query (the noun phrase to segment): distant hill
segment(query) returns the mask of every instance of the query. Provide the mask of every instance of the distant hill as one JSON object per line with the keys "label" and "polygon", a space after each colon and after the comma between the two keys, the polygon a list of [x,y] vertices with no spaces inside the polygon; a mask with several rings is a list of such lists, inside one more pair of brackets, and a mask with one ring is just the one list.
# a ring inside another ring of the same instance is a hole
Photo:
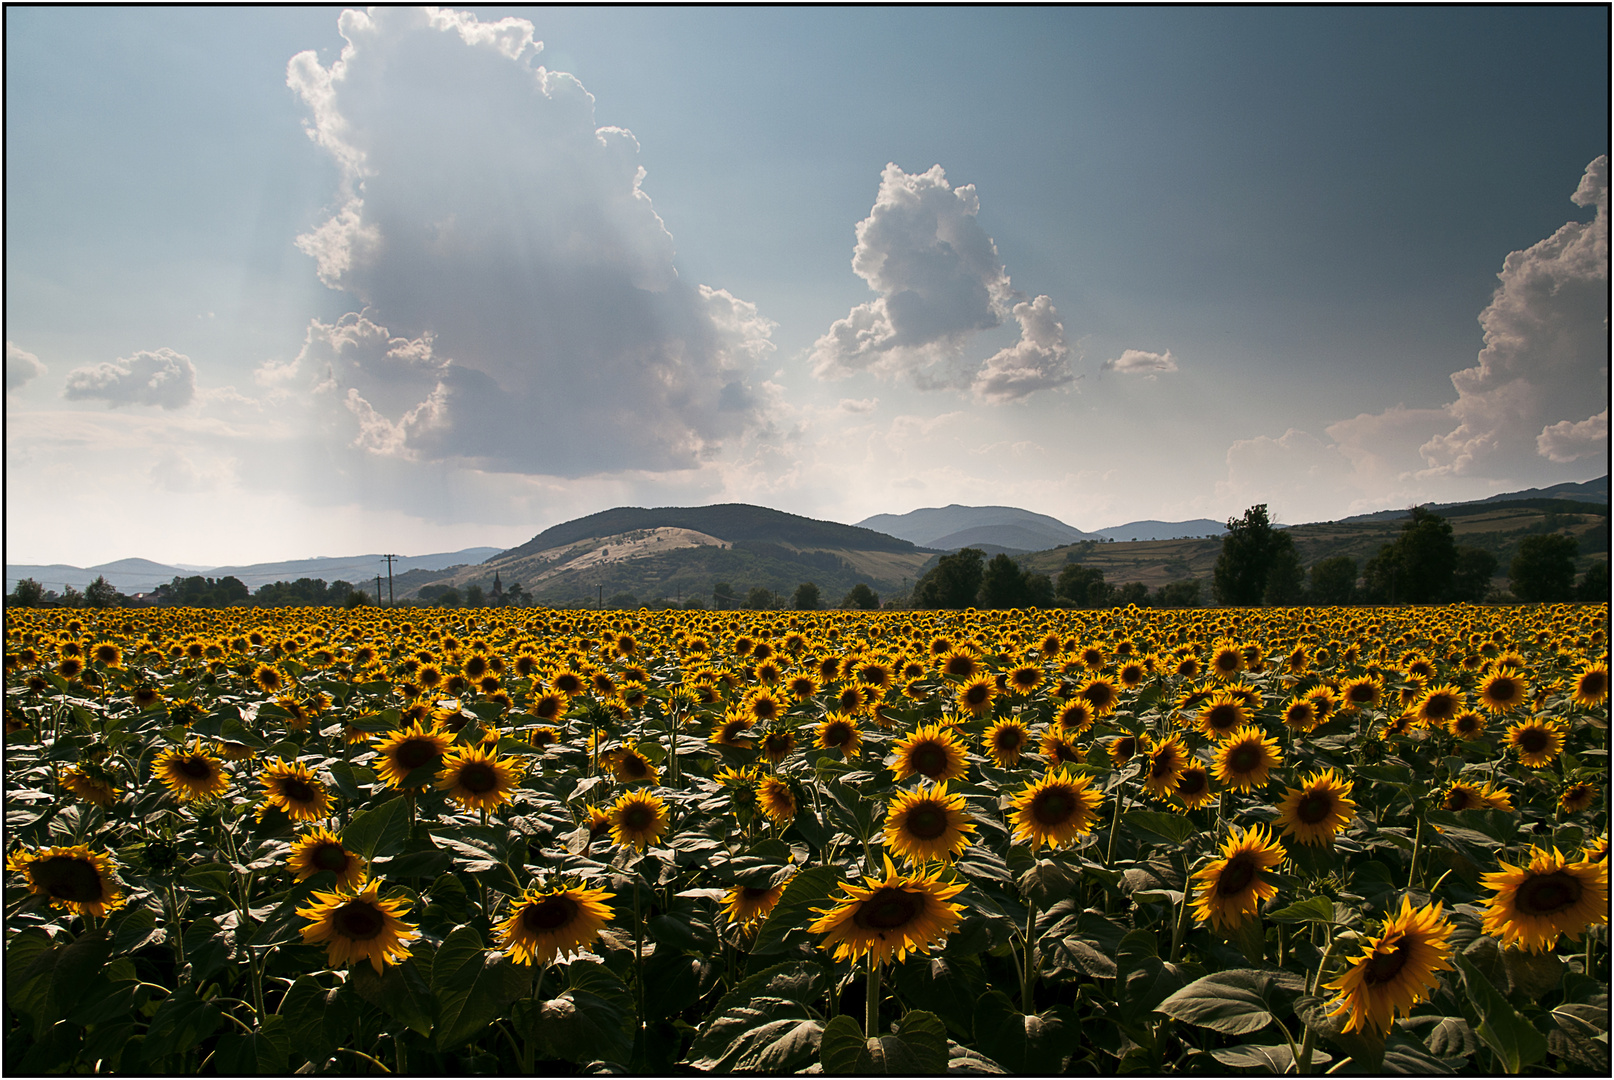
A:
{"label": "distant hill", "polygon": [[702,507],[669,507],[659,508],[619,507],[553,526],[519,547],[499,554],[499,559],[508,559],[588,540],[642,530],[670,528],[690,530],[728,542],[757,541],[789,544],[802,547],[853,548],[859,550],[905,552],[914,546],[909,542],[868,528],[818,520],[749,504],[721,504]]}
{"label": "distant hill", "polygon": [[[1607,505],[1609,501],[1609,475],[1580,483],[1570,482],[1551,486],[1547,488],[1531,488],[1520,491],[1496,494],[1485,499],[1454,503],[1431,503],[1421,504],[1427,509],[1444,514],[1454,509],[1494,503],[1557,500]],[[1337,523],[1398,520],[1409,516],[1406,508],[1396,508],[1342,518]]]}
{"label": "distant hill", "polygon": [[1097,530],[1090,535],[1117,541],[1134,541],[1167,540],[1188,538],[1219,537],[1226,531],[1225,522],[1201,518],[1178,522],[1167,522],[1152,520],[1136,521],[1123,525]]}
{"label": "distant hill", "polygon": [[[140,558],[129,558],[85,568],[62,564],[7,564],[4,572],[7,593],[23,578],[32,578],[50,590],[61,591],[67,584],[82,591],[98,576],[104,576],[110,585],[126,594],[151,591],[177,577],[203,576],[217,579],[234,575],[251,589],[278,581],[293,581],[299,578],[318,578],[330,582],[342,579],[359,586],[372,581],[377,573],[385,575],[386,564],[379,554],[342,557],[327,557],[280,562],[206,568],[163,564]],[[401,557],[394,560],[394,575],[411,570],[438,571],[457,564],[479,562],[500,552],[498,548],[478,547],[457,552]]]}
{"label": "distant hill", "polygon": [[999,506],[973,507],[952,504],[946,507],[918,509],[902,515],[880,514],[865,519],[857,525],[909,541],[917,546],[946,550],[989,544],[1005,549],[1025,551],[1040,550],[1081,540],[1089,535],[1055,518],[1012,507]]}

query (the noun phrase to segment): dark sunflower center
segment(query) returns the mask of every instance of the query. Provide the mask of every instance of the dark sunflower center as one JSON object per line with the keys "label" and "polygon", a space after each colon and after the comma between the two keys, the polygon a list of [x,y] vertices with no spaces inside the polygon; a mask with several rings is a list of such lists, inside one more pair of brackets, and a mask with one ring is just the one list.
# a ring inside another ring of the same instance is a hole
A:
{"label": "dark sunflower center", "polygon": [[635,779],[643,778],[649,774],[647,762],[635,755],[627,755],[618,766],[618,771],[623,775]]}
{"label": "dark sunflower center", "polygon": [[559,711],[560,702],[552,697],[545,696],[539,700],[534,711],[539,718],[547,720],[554,718]]}
{"label": "dark sunflower center", "polygon": [[741,895],[744,900],[753,902],[766,898],[772,890],[768,887],[746,886],[742,886],[741,891]]}
{"label": "dark sunflower center", "polygon": [[851,736],[851,731],[845,724],[834,724],[827,728],[824,734],[825,742],[832,746],[841,746],[848,742]]}
{"label": "dark sunflower center", "polygon": [[1097,708],[1106,708],[1114,699],[1114,692],[1108,685],[1100,684],[1085,688],[1082,696]]}
{"label": "dark sunflower center", "polygon": [[989,689],[984,685],[979,684],[969,687],[965,694],[964,699],[969,706],[978,706],[984,704],[989,695]]}
{"label": "dark sunflower center", "polygon": [[214,770],[212,764],[207,758],[198,756],[189,756],[178,759],[175,764],[178,771],[188,778],[195,780],[209,780],[214,776]]}
{"label": "dark sunflower center", "polygon": [[1161,778],[1171,775],[1176,769],[1176,762],[1174,753],[1164,752],[1155,756],[1151,764],[1150,774],[1152,778]]}
{"label": "dark sunflower center", "polygon": [[928,804],[923,804],[910,811],[905,821],[905,831],[919,839],[930,840],[940,836],[947,830],[947,816],[941,808]]}
{"label": "dark sunflower center", "polygon": [[967,677],[973,673],[974,665],[971,661],[961,658],[955,658],[947,662],[947,674],[956,677]]}
{"label": "dark sunflower center", "polygon": [[1228,730],[1235,726],[1239,719],[1239,711],[1235,705],[1225,703],[1209,707],[1206,714],[1206,725],[1219,731]]}
{"label": "dark sunflower center", "polygon": [[[480,762],[470,762],[461,767],[457,775],[457,782],[459,787],[473,794],[482,794],[496,789],[498,785],[497,773],[490,765]],[[642,762],[630,757],[628,761],[636,763],[642,768]]]}
{"label": "dark sunflower center", "polygon": [[1499,703],[1503,703],[1515,700],[1519,695],[1519,686],[1512,678],[1499,678],[1492,683],[1489,690],[1490,697]]}
{"label": "dark sunflower center", "polygon": [[1076,808],[1076,801],[1069,792],[1061,789],[1045,789],[1034,798],[1031,805],[1032,815],[1041,825],[1062,825],[1071,818]]}
{"label": "dark sunflower center", "polygon": [[1439,721],[1443,721],[1449,718],[1455,713],[1456,703],[1455,699],[1445,695],[1436,695],[1427,700],[1424,707],[1425,714],[1430,718]]}
{"label": "dark sunflower center", "polygon": [[1518,742],[1521,749],[1530,754],[1538,754],[1546,750],[1549,746],[1551,741],[1546,731],[1538,728],[1526,728],[1519,733]]}
{"label": "dark sunflower center", "polygon": [[1199,793],[1205,789],[1208,783],[1208,775],[1201,770],[1193,770],[1184,773],[1177,785],[1178,791],[1183,794],[1191,796]]}
{"label": "dark sunflower center", "polygon": [[1405,943],[1398,941],[1390,952],[1378,952],[1364,965],[1364,980],[1370,984],[1383,984],[1393,981],[1410,959],[1410,950]]}
{"label": "dark sunflower center", "polygon": [[1578,688],[1582,696],[1591,697],[1599,697],[1607,692],[1609,679],[1607,675],[1600,672],[1589,672],[1581,677]]}
{"label": "dark sunflower center", "polygon": [[53,897],[68,901],[84,903],[100,900],[103,896],[102,883],[99,873],[91,863],[84,859],[60,856],[56,856],[33,864],[31,871],[34,880],[45,887]]}
{"label": "dark sunflower center", "polygon": [[1249,745],[1241,745],[1232,749],[1228,756],[1228,764],[1231,771],[1241,774],[1249,773],[1257,769],[1263,762],[1263,756],[1259,748]]}
{"label": "dark sunflower center", "polygon": [[914,770],[929,777],[934,777],[945,771],[947,764],[947,754],[941,747],[928,743],[915,748],[912,754],[911,760]]}
{"label": "dark sunflower center", "polygon": [[1321,823],[1331,815],[1334,805],[1333,797],[1325,792],[1315,792],[1304,795],[1297,804],[1296,815],[1304,824],[1314,825]]}
{"label": "dark sunflower center", "polygon": [[791,741],[787,735],[774,734],[769,736],[765,741],[765,747],[770,753],[783,755],[788,753],[792,748]]}
{"label": "dark sunflower center", "polygon": [[1581,880],[1563,870],[1544,875],[1533,875],[1518,887],[1515,898],[1515,905],[1521,913],[1534,916],[1550,915],[1575,905],[1581,899],[1583,888]]}
{"label": "dark sunflower center", "polygon": [[1457,722],[1458,730],[1463,733],[1468,733],[1477,729],[1479,722],[1479,717],[1475,714],[1468,714],[1459,718]]}
{"label": "dark sunflower center", "polygon": [[1257,876],[1257,865],[1247,854],[1241,853],[1229,859],[1217,880],[1217,892],[1222,895],[1232,895],[1240,893],[1252,884]]}
{"label": "dark sunflower center", "polygon": [[306,803],[313,802],[317,797],[317,792],[310,784],[296,777],[280,777],[279,789],[282,796],[291,802]]}
{"label": "dark sunflower center", "polygon": [[1129,736],[1117,738],[1112,747],[1112,754],[1123,761],[1132,757],[1136,750],[1136,738]]}
{"label": "dark sunflower center", "polygon": [[566,926],[576,917],[578,910],[577,902],[565,895],[555,895],[527,905],[522,914],[521,921],[525,929],[537,933],[553,931]]}
{"label": "dark sunflower center", "polygon": [[1370,685],[1356,685],[1351,687],[1348,696],[1353,703],[1362,704],[1373,702],[1374,694],[1374,688]]}
{"label": "dark sunflower center", "polygon": [[314,849],[310,861],[319,869],[340,873],[347,868],[349,861],[349,856],[339,844],[324,843]]}
{"label": "dark sunflower center", "polygon": [[1475,808],[1480,804],[1480,800],[1472,791],[1462,788],[1456,788],[1449,793],[1444,805],[1447,810],[1455,811]]}
{"label": "dark sunflower center", "polygon": [[997,731],[994,740],[994,745],[999,752],[1010,753],[1018,751],[1024,743],[1019,730],[1012,728]]}
{"label": "dark sunflower center", "polygon": [[653,811],[648,807],[641,804],[636,804],[626,808],[622,814],[622,823],[626,828],[637,831],[646,829],[653,823],[654,817]]}
{"label": "dark sunflower center", "polygon": [[921,912],[921,902],[918,898],[902,890],[893,888],[880,888],[859,906],[853,920],[860,928],[884,931],[897,929],[907,925]]}
{"label": "dark sunflower center", "polygon": [[1032,671],[1017,671],[1014,675],[1014,681],[1016,685],[1025,688],[1034,688],[1040,681],[1039,673]]}
{"label": "dark sunflower center", "polygon": [[405,741],[396,748],[395,753],[399,765],[406,771],[411,771],[432,762],[438,755],[436,743],[423,739],[411,739]]}
{"label": "dark sunflower center", "polygon": [[1221,653],[1215,659],[1215,667],[1219,672],[1228,673],[1236,671],[1239,665],[1240,658],[1237,654],[1229,653]]}
{"label": "dark sunflower center", "polygon": [[355,941],[368,941],[380,935],[386,925],[385,915],[371,901],[354,899],[335,912],[334,921],[337,931],[343,936]]}

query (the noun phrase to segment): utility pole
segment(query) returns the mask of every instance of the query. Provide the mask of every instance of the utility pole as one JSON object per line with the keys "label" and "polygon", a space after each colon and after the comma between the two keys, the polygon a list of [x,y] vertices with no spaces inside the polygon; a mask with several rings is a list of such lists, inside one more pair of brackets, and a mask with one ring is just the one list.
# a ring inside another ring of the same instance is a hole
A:
{"label": "utility pole", "polygon": [[375,596],[376,606],[380,606],[380,576],[378,572],[376,579],[376,591]]}
{"label": "utility pole", "polygon": [[603,610],[603,584],[597,584],[598,592],[597,610]]}
{"label": "utility pole", "polygon": [[402,557],[394,554],[386,554],[381,557],[387,561],[388,592],[389,600],[389,606],[395,606],[395,600],[393,587],[392,570],[393,560]]}

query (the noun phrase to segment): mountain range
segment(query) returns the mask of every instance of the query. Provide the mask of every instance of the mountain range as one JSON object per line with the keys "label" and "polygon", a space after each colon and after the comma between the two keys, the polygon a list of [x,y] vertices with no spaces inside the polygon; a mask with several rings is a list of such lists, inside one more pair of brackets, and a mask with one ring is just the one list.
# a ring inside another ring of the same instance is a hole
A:
{"label": "mountain range", "polygon": [[[330,582],[342,579],[359,586],[386,572],[386,563],[380,553],[341,557],[324,557],[236,566],[206,567],[160,563],[141,558],[128,558],[84,568],[63,564],[5,564],[6,592],[10,591],[22,578],[32,578],[48,589],[60,591],[67,585],[82,590],[99,575],[115,588],[124,593],[148,592],[176,577],[204,576],[219,579],[232,575],[252,589],[278,581],[291,581],[301,578],[318,578]],[[453,566],[480,563],[501,551],[497,547],[474,547],[455,552],[395,557],[393,564],[394,575],[412,570],[441,571]]]}

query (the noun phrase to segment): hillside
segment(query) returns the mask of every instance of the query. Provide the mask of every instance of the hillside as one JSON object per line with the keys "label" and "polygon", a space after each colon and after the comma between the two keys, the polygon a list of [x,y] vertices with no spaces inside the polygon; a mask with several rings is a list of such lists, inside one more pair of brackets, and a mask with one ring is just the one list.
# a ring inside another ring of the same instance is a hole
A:
{"label": "hillside", "polygon": [[856,550],[902,552],[913,548],[911,543],[871,529],[808,518],[763,507],[744,504],[722,504],[703,507],[671,507],[657,508],[621,507],[593,514],[551,527],[519,547],[499,554],[499,560],[560,548],[578,542],[661,528],[689,530],[726,542],[759,541],[788,544],[805,548],[847,548]]}
{"label": "hillside", "polygon": [[909,541],[919,546],[945,550],[988,544],[1007,549],[1038,550],[1083,539],[1089,535],[1055,518],[1013,507],[998,506],[974,507],[952,504],[946,507],[918,509],[902,515],[880,514],[865,519],[857,525]]}

